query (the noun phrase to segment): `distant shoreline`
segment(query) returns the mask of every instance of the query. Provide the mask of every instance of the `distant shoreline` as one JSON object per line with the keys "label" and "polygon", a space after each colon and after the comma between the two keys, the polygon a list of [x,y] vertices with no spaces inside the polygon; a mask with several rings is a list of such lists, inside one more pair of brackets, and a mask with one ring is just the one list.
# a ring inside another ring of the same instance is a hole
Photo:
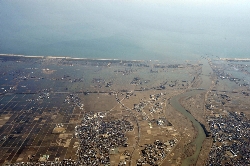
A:
{"label": "distant shoreline", "polygon": [[[147,60],[133,60],[117,59],[107,59],[99,58],[101,59],[91,58],[81,58],[66,56],[44,56],[32,55],[28,55],[12,54],[0,54],[0,58],[3,57],[12,57],[29,58],[33,58],[50,59],[56,59],[73,60],[81,60],[98,61],[116,61],[133,62],[143,62]],[[250,62],[250,58],[218,58],[221,60],[235,62],[241,62],[239,61],[246,62]],[[153,61],[157,61],[159,60],[155,60]]]}
{"label": "distant shoreline", "polygon": [[34,58],[49,59],[57,59],[72,60],[83,60],[98,61],[118,61],[133,62],[142,62],[145,60],[130,60],[114,59],[103,59],[87,58],[78,58],[66,56],[65,57],[63,56],[38,56],[26,55],[10,54],[0,54],[0,57],[11,57],[30,58]]}
{"label": "distant shoreline", "polygon": [[250,58],[220,58],[220,60],[229,61],[245,61],[250,62]]}

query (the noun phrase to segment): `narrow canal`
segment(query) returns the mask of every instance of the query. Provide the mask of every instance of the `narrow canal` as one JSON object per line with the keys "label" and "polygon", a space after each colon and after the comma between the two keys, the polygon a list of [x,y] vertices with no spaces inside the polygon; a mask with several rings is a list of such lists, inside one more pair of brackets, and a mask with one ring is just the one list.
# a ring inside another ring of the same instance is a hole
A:
{"label": "narrow canal", "polygon": [[[181,98],[186,97],[192,96],[205,92],[210,87],[211,83],[209,76],[212,72],[212,70],[207,61],[203,60],[201,63],[203,64],[202,69],[201,77],[202,79],[202,83],[199,88],[205,90],[194,90],[188,91],[173,97],[170,99],[170,103],[174,108],[185,116],[192,122],[194,127],[197,132],[196,138],[193,140],[192,144],[195,148],[196,149],[193,155],[188,157],[183,160],[182,165],[183,166],[187,166],[193,164],[195,164],[197,160],[202,147],[202,144],[206,136],[202,127],[198,121],[188,112],[187,112],[185,108],[183,108],[179,101]],[[204,110],[199,110],[202,111]]]}

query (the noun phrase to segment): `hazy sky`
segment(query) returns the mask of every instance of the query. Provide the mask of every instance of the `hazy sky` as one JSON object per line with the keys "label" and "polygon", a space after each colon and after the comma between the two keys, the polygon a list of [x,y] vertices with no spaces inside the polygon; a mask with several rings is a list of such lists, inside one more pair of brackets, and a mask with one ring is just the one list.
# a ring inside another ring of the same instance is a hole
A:
{"label": "hazy sky", "polygon": [[74,0],[70,1],[66,0],[9,0],[7,1],[0,1],[0,53],[6,53],[42,55],[63,55],[87,57],[98,57],[109,58],[121,56],[132,59],[131,56],[136,56],[136,59],[140,59],[153,57],[162,58],[170,56],[184,56],[195,55],[214,54],[223,57],[232,57],[237,56],[246,57],[250,57],[250,0],[177,0],[173,1],[167,0],[159,0],[155,1],[145,0]]}

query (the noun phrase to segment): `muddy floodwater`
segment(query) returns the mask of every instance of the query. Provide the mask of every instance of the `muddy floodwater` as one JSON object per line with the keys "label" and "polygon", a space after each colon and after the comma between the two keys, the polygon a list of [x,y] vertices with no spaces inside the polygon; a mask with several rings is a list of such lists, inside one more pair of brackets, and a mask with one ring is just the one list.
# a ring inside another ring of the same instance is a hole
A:
{"label": "muddy floodwater", "polygon": [[197,132],[197,136],[196,137],[193,141],[192,144],[195,148],[195,151],[193,155],[183,160],[182,165],[183,166],[187,166],[193,164],[195,164],[198,158],[200,151],[202,147],[202,144],[206,136],[202,127],[198,121],[188,112],[186,110],[180,103],[179,100],[184,97],[184,98],[187,97],[196,95],[201,93],[208,89],[211,83],[210,79],[209,78],[209,74],[210,74],[212,70],[209,65],[206,61],[202,61],[203,64],[201,76],[202,80],[202,84],[200,85],[199,89],[205,89],[203,90],[193,90],[185,92],[181,94],[177,95],[172,98],[171,97],[170,103],[175,109],[181,113],[191,121],[194,127]]}

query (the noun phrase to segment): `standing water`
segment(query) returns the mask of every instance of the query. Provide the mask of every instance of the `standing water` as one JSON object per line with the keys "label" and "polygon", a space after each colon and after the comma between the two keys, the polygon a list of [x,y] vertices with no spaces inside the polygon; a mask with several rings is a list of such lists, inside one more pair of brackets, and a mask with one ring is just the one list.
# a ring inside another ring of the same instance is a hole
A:
{"label": "standing water", "polygon": [[202,61],[203,64],[201,76],[202,78],[202,83],[199,88],[205,89],[203,90],[194,90],[183,93],[173,97],[172,99],[171,97],[170,103],[173,107],[181,113],[191,121],[197,132],[197,135],[195,139],[193,140],[192,145],[196,148],[194,153],[192,156],[188,157],[183,160],[182,165],[183,166],[194,164],[195,164],[198,158],[200,151],[202,147],[202,144],[206,136],[202,127],[198,121],[188,112],[187,112],[185,108],[183,108],[179,102],[180,99],[184,97],[193,96],[197,94],[199,94],[203,92],[209,88],[211,84],[211,79],[210,81],[209,76],[212,71],[211,67],[209,65],[206,61]]}

